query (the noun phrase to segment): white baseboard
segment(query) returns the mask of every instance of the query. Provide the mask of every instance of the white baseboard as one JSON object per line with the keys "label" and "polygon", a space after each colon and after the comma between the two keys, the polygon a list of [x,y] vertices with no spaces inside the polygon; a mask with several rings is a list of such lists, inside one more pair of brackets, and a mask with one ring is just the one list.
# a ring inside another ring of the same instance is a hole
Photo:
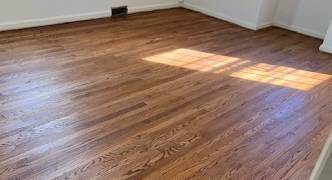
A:
{"label": "white baseboard", "polygon": [[225,21],[235,24],[239,25],[240,26],[253,30],[257,30],[258,29],[256,25],[257,24],[251,24],[253,23],[243,21],[236,18],[225,15],[220,13],[214,12],[210,10],[200,7],[184,2],[182,6],[182,7],[195,11],[200,12],[209,16],[224,20]]}
{"label": "white baseboard", "polygon": [[324,39],[325,35],[325,34],[317,32],[315,32],[311,30],[297,26],[293,25],[288,25],[280,23],[274,22],[273,26],[279,27],[285,29],[286,29],[297,32],[301,34],[302,34],[313,37],[321,39]]}
{"label": "white baseboard", "polygon": [[323,169],[324,169],[329,158],[332,154],[332,134],[331,134],[328,139],[326,144],[323,149],[319,158],[313,170],[311,175],[310,180],[319,180],[321,175],[322,175]]}
{"label": "white baseboard", "polygon": [[[0,31],[19,29],[34,27],[44,26],[71,22],[86,20],[95,19],[106,17],[110,17],[111,15],[111,11],[97,11],[99,12],[94,12],[78,14],[62,16],[53,17],[36,19],[32,19],[20,21],[16,21],[7,23],[4,23],[0,24]],[[145,11],[149,11],[162,9],[166,9],[171,8],[180,7],[180,4],[175,2],[176,3],[159,4],[146,6],[130,7],[129,8],[129,13],[133,13]]]}
{"label": "white baseboard", "polygon": [[130,12],[128,13],[133,13],[149,11],[165,9],[180,7],[180,4],[176,2],[172,3],[167,3],[152,5],[143,6],[133,7],[129,7],[128,11]]}
{"label": "white baseboard", "polygon": [[322,44],[319,49],[320,51],[328,53],[332,53],[332,47],[327,46],[326,44]]}
{"label": "white baseboard", "polygon": [[271,23],[263,23],[261,24],[256,26],[256,30],[262,29],[273,26],[273,24]]}
{"label": "white baseboard", "polygon": [[94,19],[111,16],[111,12],[107,11],[101,11],[99,12],[95,12],[79,14],[63,16],[52,17],[48,18],[34,19],[19,21],[12,22],[0,24],[0,31],[10,30],[26,28],[32,27],[43,26],[58,24],[70,22]]}

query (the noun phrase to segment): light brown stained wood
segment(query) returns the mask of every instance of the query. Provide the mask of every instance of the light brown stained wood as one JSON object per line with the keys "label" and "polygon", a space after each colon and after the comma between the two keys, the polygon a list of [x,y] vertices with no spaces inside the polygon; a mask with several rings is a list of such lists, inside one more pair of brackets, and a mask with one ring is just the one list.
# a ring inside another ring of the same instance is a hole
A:
{"label": "light brown stained wood", "polygon": [[332,128],[332,56],[318,52],[320,40],[277,28],[269,28],[255,32],[186,9],[171,9],[130,15],[125,18],[109,18],[0,33],[0,179],[270,179],[308,179],[325,141]]}

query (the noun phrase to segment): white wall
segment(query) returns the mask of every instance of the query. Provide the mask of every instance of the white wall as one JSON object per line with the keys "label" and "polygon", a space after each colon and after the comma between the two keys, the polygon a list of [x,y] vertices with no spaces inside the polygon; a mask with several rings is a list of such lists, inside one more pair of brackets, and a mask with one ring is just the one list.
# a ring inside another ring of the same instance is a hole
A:
{"label": "white wall", "polygon": [[332,176],[332,156],[330,155],[329,159],[328,159],[326,164],[319,179],[320,180],[331,180]]}
{"label": "white wall", "polygon": [[136,12],[178,6],[177,0],[1,0],[0,9],[0,30],[4,30],[46,25],[80,20],[111,16],[110,15],[112,6],[123,4],[129,5],[130,12]]}
{"label": "white wall", "polygon": [[93,12],[106,11],[110,5],[107,0],[100,0],[96,1],[86,0],[56,0],[52,1],[40,0],[5,0],[1,2],[0,11],[1,16],[0,17],[0,22],[5,23],[30,19],[49,18],[47,17],[63,16],[82,13]]}
{"label": "white wall", "polygon": [[259,4],[259,0],[184,0],[184,6],[188,8],[193,10],[202,12],[209,15],[246,27],[250,29],[256,29],[257,25],[257,18],[259,14],[260,5]]}
{"label": "white wall", "polygon": [[244,0],[246,1],[240,0],[185,0],[184,3],[187,8],[205,13],[206,14],[243,26],[247,28],[255,30],[270,26],[273,24],[274,16],[276,9],[278,0]]}
{"label": "white wall", "polygon": [[257,23],[258,29],[266,27],[273,25],[274,17],[275,14],[278,1],[279,0],[260,0],[260,11],[258,17]]}
{"label": "white wall", "polygon": [[1,0],[0,13],[0,30],[11,29],[33,26],[52,24],[62,22],[73,21],[77,19],[87,19],[95,17],[103,17],[109,15],[109,8],[111,4],[110,0],[95,0],[97,1],[89,0]]}
{"label": "white wall", "polygon": [[128,5],[129,8],[135,8],[145,6],[158,5],[163,4],[163,5],[172,3],[176,3],[179,1],[175,0],[110,0],[112,5],[115,6],[124,5]]}
{"label": "white wall", "polygon": [[319,158],[316,163],[311,175],[310,180],[330,180],[332,176],[332,134],[331,134],[327,141],[327,142],[323,149]]}
{"label": "white wall", "polygon": [[275,24],[282,27],[290,29],[309,35],[320,38],[324,38],[328,28],[330,20],[332,19],[332,0],[279,0],[274,21]]}
{"label": "white wall", "polygon": [[324,41],[320,48],[321,51],[326,52],[332,53],[332,22],[331,20],[330,26],[327,33],[326,34]]}

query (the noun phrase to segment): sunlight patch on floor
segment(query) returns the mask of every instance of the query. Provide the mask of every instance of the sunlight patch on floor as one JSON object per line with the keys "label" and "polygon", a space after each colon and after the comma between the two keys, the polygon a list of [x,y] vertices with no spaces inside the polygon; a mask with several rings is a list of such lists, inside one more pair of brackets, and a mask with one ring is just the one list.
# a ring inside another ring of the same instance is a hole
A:
{"label": "sunlight patch on floor", "polygon": [[230,74],[230,76],[248,80],[265,83],[275,85],[292,88],[305,91],[310,89],[320,84],[325,81],[329,80],[331,77],[330,75],[313,72],[282,66],[278,66],[260,63],[253,66],[248,67],[236,72]]}
{"label": "sunlight patch on floor", "polygon": [[208,72],[221,73],[233,69],[233,68],[250,62],[251,61],[244,60],[237,58],[207,53],[186,49],[178,49],[173,51],[156,55],[144,58],[144,60],[163,64],[167,65],[195,70],[203,72]]}
{"label": "sunlight patch on floor", "polygon": [[[144,60],[182,68],[185,68],[202,72],[207,72],[216,74],[225,73],[232,77],[258,82],[296,89],[306,91],[311,89],[332,78],[332,75],[307,71],[290,67],[262,63],[254,64],[252,61],[235,57],[226,56],[186,49],[176,49],[176,50],[144,58]],[[240,70],[236,68],[243,66]]]}

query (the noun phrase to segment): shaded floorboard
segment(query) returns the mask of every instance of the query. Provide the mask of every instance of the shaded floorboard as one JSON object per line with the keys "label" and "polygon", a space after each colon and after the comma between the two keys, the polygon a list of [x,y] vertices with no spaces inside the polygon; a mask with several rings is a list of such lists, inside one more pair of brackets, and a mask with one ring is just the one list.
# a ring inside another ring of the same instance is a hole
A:
{"label": "shaded floorboard", "polygon": [[183,179],[308,179],[326,138],[332,129],[332,56],[318,52],[319,40],[277,28],[269,28],[255,32],[184,9],[172,9],[152,12],[134,14],[124,18],[103,19],[0,33],[0,179],[92,179],[168,179],[172,178]]}

